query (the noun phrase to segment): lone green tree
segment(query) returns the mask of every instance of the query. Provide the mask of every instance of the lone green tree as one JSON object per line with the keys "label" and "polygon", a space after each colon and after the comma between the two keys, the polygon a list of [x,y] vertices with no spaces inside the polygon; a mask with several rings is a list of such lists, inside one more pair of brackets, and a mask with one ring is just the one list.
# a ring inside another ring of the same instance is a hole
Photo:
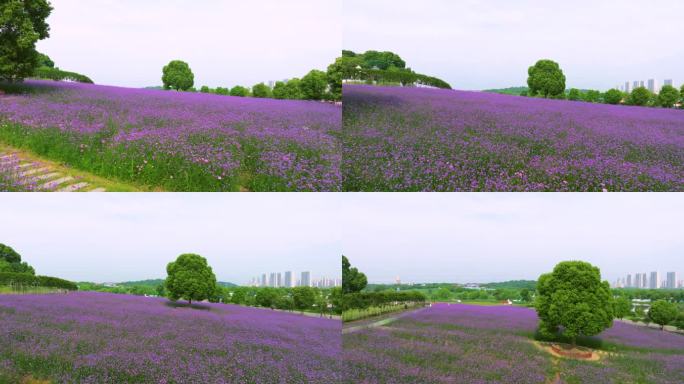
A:
{"label": "lone green tree", "polygon": [[604,95],[604,99],[605,103],[615,105],[619,104],[622,100],[623,98],[623,94],[620,90],[616,89],[609,89]]}
{"label": "lone green tree", "polygon": [[657,97],[657,101],[660,106],[664,108],[670,108],[674,107],[674,104],[679,100],[680,94],[677,89],[670,85],[664,85],[660,91]]}
{"label": "lone green tree", "polygon": [[658,300],[652,304],[648,312],[648,318],[653,322],[661,326],[661,330],[664,330],[664,326],[669,324],[677,319],[678,313],[677,305],[673,303],[668,302],[664,300]]}
{"label": "lone green tree", "polygon": [[50,2],[46,0],[3,0],[0,4],[0,80],[19,81],[32,75],[39,65],[40,59],[39,55],[35,48],[36,42],[49,37],[49,25],[45,22],[52,10]]}
{"label": "lone green tree", "polygon": [[614,308],[612,296],[608,282],[601,280],[600,270],[587,262],[577,261],[568,261],[557,264],[551,273],[541,275],[537,284],[537,296],[535,305],[540,321],[540,332],[546,336],[556,336],[560,334],[570,338],[574,346],[577,336],[593,336],[611,326],[614,318]]}
{"label": "lone green tree", "polygon": [[163,73],[162,80],[164,89],[173,89],[179,91],[186,91],[193,87],[194,83],[194,75],[189,66],[186,62],[179,60],[173,60],[163,68]]}
{"label": "lone green tree", "polygon": [[365,288],[367,284],[367,279],[364,273],[359,272],[357,268],[352,268],[350,262],[343,254],[342,259],[342,289],[344,294],[351,293],[359,292]]}
{"label": "lone green tree", "polygon": [[558,63],[551,60],[540,60],[533,66],[529,67],[528,72],[528,77],[527,81],[529,89],[529,95],[532,96],[540,95],[549,98],[557,98],[563,95],[565,91],[566,82],[566,78]]}
{"label": "lone green tree", "polygon": [[577,101],[581,99],[581,95],[579,90],[575,88],[573,88],[569,91],[567,99],[573,101]]}
{"label": "lone green tree", "polygon": [[631,93],[629,97],[629,104],[637,106],[643,106],[647,105],[650,100],[652,96],[650,91],[644,87],[636,87]]}
{"label": "lone green tree", "polygon": [[210,298],[216,291],[216,278],[206,259],[199,255],[195,254],[181,254],[174,262],[170,262],[167,266],[167,276],[165,284],[168,296],[171,300],[185,299],[191,304],[193,300],[200,301]]}
{"label": "lone green tree", "polygon": [[301,286],[303,287],[294,287],[292,290],[292,297],[294,304],[295,308],[301,311],[311,308],[316,301],[316,293],[313,287]]}
{"label": "lone green tree", "polygon": [[242,97],[246,97],[249,96],[249,91],[246,87],[240,86],[235,86],[229,90],[231,91],[229,92],[230,96]]}
{"label": "lone green tree", "polygon": [[327,76],[325,72],[318,70],[312,70],[300,80],[300,88],[304,99],[313,100],[321,100],[324,98],[328,85]]}
{"label": "lone green tree", "polygon": [[624,297],[619,297],[614,300],[614,310],[616,318],[622,319],[630,315],[632,308],[631,302],[628,298]]}

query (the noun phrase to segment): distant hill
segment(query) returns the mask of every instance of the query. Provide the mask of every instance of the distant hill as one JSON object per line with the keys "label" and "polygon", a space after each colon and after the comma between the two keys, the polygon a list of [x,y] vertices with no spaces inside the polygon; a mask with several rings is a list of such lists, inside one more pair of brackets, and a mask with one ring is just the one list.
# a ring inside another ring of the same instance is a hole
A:
{"label": "distant hill", "polygon": [[497,89],[491,89],[485,90],[482,92],[496,93],[500,94],[515,95],[521,95],[521,93],[526,92],[530,89],[527,87],[522,86],[520,87],[513,87]]}
{"label": "distant hill", "polygon": [[530,280],[514,280],[512,281],[498,282],[482,284],[480,286],[495,289],[521,289],[536,290],[536,281]]}

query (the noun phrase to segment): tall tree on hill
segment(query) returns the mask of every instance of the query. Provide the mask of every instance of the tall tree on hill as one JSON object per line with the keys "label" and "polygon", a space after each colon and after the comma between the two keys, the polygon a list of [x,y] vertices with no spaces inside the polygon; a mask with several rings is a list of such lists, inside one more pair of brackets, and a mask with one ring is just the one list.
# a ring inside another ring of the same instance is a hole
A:
{"label": "tall tree on hill", "polygon": [[312,70],[300,80],[300,88],[304,99],[313,100],[323,100],[328,84],[326,73],[319,70]]}
{"label": "tall tree on hill", "polygon": [[201,301],[209,298],[216,293],[216,278],[206,259],[196,254],[181,254],[174,262],[170,262],[167,266],[167,272],[168,276],[165,282],[165,286],[168,293],[168,297],[173,300],[186,299],[191,304],[192,300]]}
{"label": "tall tree on hill", "polygon": [[529,89],[529,95],[532,96],[540,95],[549,98],[557,98],[563,95],[565,91],[566,80],[565,76],[557,63],[551,60],[540,60],[533,66],[529,67],[528,72],[529,77],[527,81]]}
{"label": "tall tree on hill", "polygon": [[657,98],[657,101],[660,106],[664,108],[672,108],[679,99],[680,95],[679,91],[671,85],[664,85],[660,91]]}
{"label": "tall tree on hill", "polygon": [[163,68],[163,73],[162,80],[164,89],[173,89],[179,91],[186,91],[193,87],[194,83],[194,75],[189,66],[186,62],[179,60],[173,60]]}
{"label": "tall tree on hill", "polygon": [[612,325],[614,317],[614,306],[613,299],[608,282],[601,280],[600,270],[587,262],[577,261],[568,261],[557,264],[551,273],[541,275],[537,285],[538,292],[535,305],[540,321],[540,331],[547,336],[555,336],[560,333],[572,339],[574,345],[578,336],[592,336],[598,334]]}
{"label": "tall tree on hill", "polygon": [[344,294],[359,292],[365,288],[367,284],[367,279],[364,273],[359,272],[357,268],[352,268],[350,262],[343,254],[342,259],[342,289]]}
{"label": "tall tree on hill", "polygon": [[49,37],[49,25],[45,22],[52,10],[50,2],[46,0],[3,0],[0,4],[0,79],[12,81],[22,80],[32,75],[39,64],[39,55],[35,48],[36,42]]}

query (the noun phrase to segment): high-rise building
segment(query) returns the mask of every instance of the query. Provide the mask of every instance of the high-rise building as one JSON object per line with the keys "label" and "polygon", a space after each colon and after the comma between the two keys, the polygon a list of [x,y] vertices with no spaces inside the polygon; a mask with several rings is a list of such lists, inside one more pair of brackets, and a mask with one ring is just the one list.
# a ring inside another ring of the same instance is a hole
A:
{"label": "high-rise building", "polygon": [[274,273],[270,273],[269,278],[269,282],[268,286],[271,287],[275,287],[276,281],[276,274]]}
{"label": "high-rise building", "polygon": [[284,275],[284,286],[289,288],[292,287],[293,287],[292,275],[292,271],[286,271]]}
{"label": "high-rise building", "polygon": [[677,273],[675,272],[667,272],[666,277],[666,281],[665,288],[668,288],[673,289],[677,288]]}
{"label": "high-rise building", "polygon": [[648,288],[648,277],[647,273],[642,273],[642,283],[641,288]]}
{"label": "high-rise building", "polygon": [[649,286],[650,289],[656,289],[660,288],[661,282],[659,272],[655,271],[651,272],[649,280],[650,283]]}
{"label": "high-rise building", "polygon": [[632,275],[630,274],[628,274],[626,280],[626,287],[632,287]]}
{"label": "high-rise building", "polygon": [[639,87],[639,81],[634,81],[633,84],[632,90],[633,90]]}
{"label": "high-rise building", "polygon": [[267,286],[267,277],[265,276],[268,276],[264,273],[263,275],[262,273],[261,284],[260,286],[264,287]]}
{"label": "high-rise building", "polygon": [[628,93],[632,92],[630,90],[630,85],[629,81],[626,81],[624,87],[624,92]]}
{"label": "high-rise building", "polygon": [[276,278],[276,287],[283,287],[282,273],[278,272]]}
{"label": "high-rise building", "polygon": [[301,286],[311,286],[311,276],[309,271],[305,271],[301,272]]}
{"label": "high-rise building", "polygon": [[664,81],[664,85],[674,86],[673,80],[671,79],[665,79]]}
{"label": "high-rise building", "polygon": [[640,82],[639,80],[639,87],[645,87],[645,83],[642,79]]}
{"label": "high-rise building", "polygon": [[649,87],[647,87],[650,92],[655,94],[659,93],[659,87],[657,82],[656,79],[649,79],[647,82],[648,86]]}

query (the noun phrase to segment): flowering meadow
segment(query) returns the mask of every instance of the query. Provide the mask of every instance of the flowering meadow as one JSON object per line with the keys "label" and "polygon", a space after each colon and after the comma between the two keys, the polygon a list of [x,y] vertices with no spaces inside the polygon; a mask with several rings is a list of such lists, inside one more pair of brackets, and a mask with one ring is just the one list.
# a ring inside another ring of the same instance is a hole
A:
{"label": "flowering meadow", "polygon": [[79,293],[39,295],[0,295],[0,383],[13,383],[29,376],[54,383],[326,383],[340,381],[341,364],[340,321],[224,304],[201,304],[202,309],[172,306],[164,299],[102,293]]}
{"label": "flowering meadow", "polygon": [[435,304],[381,327],[367,329],[343,335],[343,351],[345,363],[345,383],[472,383],[484,384],[511,383],[563,383],[570,384],[593,383],[633,383],[674,384],[684,382],[684,336],[616,321],[613,327],[593,339],[607,351],[602,359],[596,362],[554,358],[533,344],[533,339],[538,323],[536,312],[529,308],[509,306],[482,306],[458,304]]}
{"label": "flowering meadow", "polygon": [[34,153],[104,177],[131,182],[154,189],[186,191],[337,191],[341,189],[339,134],[341,127],[341,107],[320,102],[227,97],[208,94],[123,88],[85,84],[33,80],[13,89],[20,94],[0,95],[0,141],[14,147],[27,149]]}
{"label": "flowering meadow", "polygon": [[13,155],[5,155],[0,157],[0,192],[25,192],[37,190],[37,186],[36,182],[21,176],[22,169],[19,167],[20,159]]}
{"label": "flowering meadow", "polygon": [[487,93],[415,88],[344,85],[342,190],[352,191],[684,191],[684,111],[531,98]]}

